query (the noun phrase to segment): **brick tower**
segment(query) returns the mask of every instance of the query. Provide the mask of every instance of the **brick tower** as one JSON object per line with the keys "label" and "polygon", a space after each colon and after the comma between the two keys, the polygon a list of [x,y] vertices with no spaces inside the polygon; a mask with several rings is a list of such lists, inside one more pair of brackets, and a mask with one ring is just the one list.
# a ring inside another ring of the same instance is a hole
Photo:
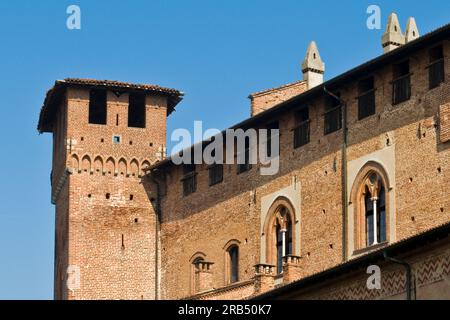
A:
{"label": "brick tower", "polygon": [[113,81],[102,81],[83,79],[67,79],[56,83],[48,92],[41,111],[38,127],[40,133],[49,132],[53,133],[53,159],[51,179],[52,191],[52,203],[56,205],[55,266],[54,299],[154,299],[158,297],[157,238],[157,218],[153,205],[155,195],[143,186],[141,170],[165,156],[166,132],[166,119],[182,98],[182,93],[176,90],[150,85],[138,85]]}

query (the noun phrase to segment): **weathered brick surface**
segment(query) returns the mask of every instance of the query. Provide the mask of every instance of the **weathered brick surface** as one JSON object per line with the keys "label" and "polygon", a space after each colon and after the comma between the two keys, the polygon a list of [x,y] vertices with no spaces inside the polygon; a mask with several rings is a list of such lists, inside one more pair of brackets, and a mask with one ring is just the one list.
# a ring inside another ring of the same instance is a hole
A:
{"label": "weathered brick surface", "polygon": [[440,108],[440,138],[441,142],[446,142],[450,141],[450,103],[446,103],[448,104],[441,105]]}
{"label": "weathered brick surface", "polygon": [[[65,121],[58,122],[55,135],[62,136],[56,143],[53,177],[55,185],[67,167],[71,172],[56,200],[56,254],[55,297],[67,299],[155,299],[155,286],[156,218],[152,200],[153,195],[144,188],[141,178],[142,168],[152,163],[160,156],[157,152],[166,144],[166,99],[156,96],[147,96],[147,129],[128,128],[127,118],[128,110],[128,94],[123,94],[119,97],[108,91],[108,114],[107,125],[88,124],[88,106],[89,90],[69,88],[67,94],[67,99],[61,108],[61,117]],[[68,266],[78,266],[80,270],[80,288],[68,292],[66,284],[66,271]],[[120,135],[122,140],[119,145],[114,145],[112,139],[113,135]]]}
{"label": "weathered brick surface", "polygon": [[276,88],[271,89],[252,94],[250,95],[251,103],[251,115],[253,116],[264,111],[297,95],[307,90],[307,81],[298,81],[293,83]]}
{"label": "weathered brick surface", "polygon": [[[207,166],[197,165],[198,191],[184,198],[182,191],[182,169],[175,167],[169,171],[167,179],[167,193],[162,201],[163,220],[161,238],[163,248],[162,263],[162,298],[181,298],[189,295],[189,260],[197,252],[203,252],[209,261],[214,262],[213,270],[214,288],[225,286],[224,277],[225,255],[223,246],[232,238],[240,241],[240,277],[242,281],[251,280],[253,276],[252,267],[260,262],[260,225],[265,222],[260,220],[261,198],[290,185],[295,178],[301,184],[301,219],[300,252],[302,257],[299,267],[302,271],[298,277],[307,276],[341,263],[343,259],[341,157],[342,130],[325,136],[323,126],[324,101],[320,98],[310,101],[311,143],[294,151],[292,130],[295,126],[294,113],[288,111],[275,120],[280,120],[281,166],[279,174],[269,177],[260,176],[256,165],[248,172],[237,175],[235,165],[225,166],[223,183],[209,188]],[[437,121],[440,106],[450,101],[450,86],[448,82],[432,90],[428,90],[428,74],[425,68],[428,62],[428,50],[423,50],[411,56],[412,96],[409,101],[392,106],[392,65],[387,65],[374,73],[376,92],[376,114],[360,121],[357,114],[357,82],[349,83],[337,89],[348,105],[349,144],[347,151],[347,161],[355,160],[391,145],[395,145],[395,165],[396,217],[395,236],[399,240],[450,220],[448,189],[450,185],[448,172],[450,168],[450,147],[439,142]],[[446,70],[446,79],[449,79],[449,44],[445,42]]]}

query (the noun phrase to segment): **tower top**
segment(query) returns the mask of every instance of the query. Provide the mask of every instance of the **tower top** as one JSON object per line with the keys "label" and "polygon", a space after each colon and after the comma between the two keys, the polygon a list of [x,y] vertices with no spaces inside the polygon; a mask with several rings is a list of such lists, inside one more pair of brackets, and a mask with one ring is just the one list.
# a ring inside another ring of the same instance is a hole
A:
{"label": "tower top", "polygon": [[389,17],[386,30],[382,37],[382,44],[385,53],[393,50],[405,44],[405,37],[402,33],[397,14],[393,12]]}
{"label": "tower top", "polygon": [[325,69],[325,65],[321,59],[317,45],[315,41],[313,41],[309,44],[305,58],[302,64],[302,72],[304,73],[308,71],[313,71],[319,73],[324,73]]}
{"label": "tower top", "polygon": [[308,89],[312,88],[323,83],[323,76],[325,69],[325,65],[320,56],[318,48],[315,41],[313,41],[309,44],[305,58],[302,64],[302,68],[303,78],[307,83]]}
{"label": "tower top", "polygon": [[415,21],[414,17],[410,17],[408,20],[405,33],[405,42],[408,43],[420,37],[419,31]]}
{"label": "tower top", "polygon": [[109,80],[81,79],[79,78],[67,78],[63,80],[57,80],[52,88],[48,91],[43,105],[41,109],[38,126],[38,132],[51,132],[54,117],[57,111],[57,107],[63,98],[67,88],[72,87],[91,89],[98,89],[111,90],[118,93],[141,92],[151,94],[157,94],[165,96],[168,98],[168,106],[167,113],[168,115],[175,110],[175,106],[182,100],[184,93],[175,89],[167,88],[155,85],[145,84],[136,84],[124,82]]}

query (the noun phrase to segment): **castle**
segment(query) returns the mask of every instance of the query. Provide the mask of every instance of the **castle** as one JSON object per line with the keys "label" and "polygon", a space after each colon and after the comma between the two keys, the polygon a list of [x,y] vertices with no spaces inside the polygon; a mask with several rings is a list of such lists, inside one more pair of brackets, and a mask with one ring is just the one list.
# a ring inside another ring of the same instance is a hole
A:
{"label": "castle", "polygon": [[[252,117],[232,127],[279,129],[280,171],[274,176],[260,175],[260,165],[203,164],[175,165],[166,155],[166,120],[183,98],[183,92],[159,86],[74,78],[59,81],[48,91],[40,114],[38,131],[53,133],[52,202],[56,208],[54,299],[242,299],[263,297],[280,298],[337,298],[348,299],[410,297],[412,289],[418,298],[449,297],[450,257],[450,84],[450,24],[420,37],[414,19],[409,20],[406,32],[402,33],[397,16],[392,13],[382,40],[384,54],[324,83],[325,66],[314,41],[310,45],[302,65],[303,80],[250,95]],[[366,289],[366,267],[376,264],[382,269],[382,289]],[[76,277],[75,285],[67,285],[71,275]]]}

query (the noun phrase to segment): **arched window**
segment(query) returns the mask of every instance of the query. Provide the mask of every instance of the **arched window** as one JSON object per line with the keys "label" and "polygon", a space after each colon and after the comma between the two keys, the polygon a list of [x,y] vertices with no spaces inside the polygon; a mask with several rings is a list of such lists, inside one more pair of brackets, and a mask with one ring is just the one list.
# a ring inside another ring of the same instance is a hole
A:
{"label": "arched window", "polygon": [[275,266],[277,269],[277,274],[281,274],[283,270],[283,257],[294,254],[298,249],[299,244],[294,241],[298,236],[296,228],[297,223],[295,210],[290,200],[285,197],[281,196],[274,201],[270,207],[263,227],[263,235],[265,238],[265,259],[265,263]]}
{"label": "arched window", "polygon": [[225,272],[224,273],[224,277],[225,285],[227,285],[240,281],[239,270],[240,248],[240,241],[236,239],[232,239],[227,242],[223,247],[224,253],[224,263],[225,261],[224,268]]}
{"label": "arched window", "polygon": [[231,246],[228,251],[229,261],[229,275],[230,283],[234,283],[239,281],[239,247],[236,245]]}
{"label": "arched window", "polygon": [[376,245],[388,241],[388,229],[387,218],[389,213],[387,209],[388,188],[387,183],[387,179],[382,168],[375,166],[368,166],[361,172],[360,177],[356,180],[357,188],[354,194],[354,200],[357,206],[355,221],[356,248],[359,249]]}

